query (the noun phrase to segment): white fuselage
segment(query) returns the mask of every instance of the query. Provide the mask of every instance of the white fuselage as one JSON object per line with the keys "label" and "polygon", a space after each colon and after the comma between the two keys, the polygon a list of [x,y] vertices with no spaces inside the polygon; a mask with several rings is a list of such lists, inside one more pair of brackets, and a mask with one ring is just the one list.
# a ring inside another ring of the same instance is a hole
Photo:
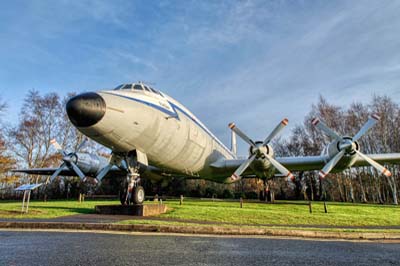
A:
{"label": "white fuselage", "polygon": [[145,91],[123,90],[107,90],[97,92],[104,100],[106,104],[106,111],[104,117],[97,123],[89,127],[77,128],[84,134],[112,150],[116,154],[137,150],[147,155],[149,164],[168,171],[176,172],[195,177],[200,176],[204,178],[216,178],[216,174],[210,164],[220,159],[233,159],[237,157],[227,148],[185,107],[167,95]]}

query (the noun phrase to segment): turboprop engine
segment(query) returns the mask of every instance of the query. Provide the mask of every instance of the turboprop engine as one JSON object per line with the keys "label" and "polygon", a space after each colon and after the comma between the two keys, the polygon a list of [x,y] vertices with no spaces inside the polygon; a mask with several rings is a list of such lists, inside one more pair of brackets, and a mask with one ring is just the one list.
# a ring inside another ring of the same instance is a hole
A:
{"label": "turboprop engine", "polygon": [[289,181],[295,179],[291,172],[284,167],[284,166],[274,159],[274,155],[272,147],[269,144],[272,139],[282,131],[284,127],[288,124],[288,119],[283,119],[267,137],[263,142],[259,141],[255,142],[251,139],[244,133],[233,123],[229,123],[229,128],[233,131],[247,143],[250,145],[249,152],[249,158],[244,162],[239,167],[232,175],[230,179],[233,182],[240,180],[243,173],[250,165],[256,173],[260,171],[258,169],[266,170],[265,169],[272,171],[273,167],[279,172],[288,178]]}
{"label": "turboprop engine", "polygon": [[76,151],[68,153],[62,149],[61,145],[54,139],[51,142],[51,143],[59,153],[63,156],[62,159],[63,162],[50,178],[50,182],[59,175],[65,167],[69,168],[70,170],[75,172],[81,179],[85,180],[85,177],[89,175],[94,175],[98,173],[104,166],[108,164],[108,160],[106,158],[92,154],[86,153],[80,153],[79,150],[86,144],[86,139],[79,145]]}
{"label": "turboprop engine", "polygon": [[324,149],[323,153],[328,159],[325,165],[319,174],[321,178],[324,178],[328,173],[340,171],[353,165],[359,156],[384,175],[389,176],[392,174],[387,169],[364,154],[360,152],[360,146],[357,141],[371,128],[380,120],[379,116],[373,114],[354,137],[341,136],[331,129],[324,123],[317,118],[315,118],[310,122],[329,136],[334,140]]}
{"label": "turboprop engine", "polygon": [[345,149],[346,151],[344,155],[338,164],[330,171],[333,173],[340,172],[345,169],[353,165],[357,159],[357,151],[360,151],[360,146],[357,141],[353,141],[351,137],[345,136],[340,140],[335,140],[329,143],[322,151],[321,156],[325,156],[323,157],[332,159],[336,155],[341,152],[342,149]]}
{"label": "turboprop engine", "polygon": [[249,157],[250,157],[254,154],[256,154],[256,158],[250,166],[256,175],[261,177],[264,176],[273,176],[275,172],[275,169],[272,163],[267,159],[266,154],[270,157],[274,158],[275,154],[273,149],[270,144],[263,145],[263,141],[256,141],[255,144],[257,148],[252,147],[254,146],[250,146],[249,151]]}
{"label": "turboprop engine", "polygon": [[75,160],[75,162],[78,167],[87,175],[94,175],[98,173],[108,162],[109,161],[105,158],[97,155],[86,153],[75,153],[76,162]]}

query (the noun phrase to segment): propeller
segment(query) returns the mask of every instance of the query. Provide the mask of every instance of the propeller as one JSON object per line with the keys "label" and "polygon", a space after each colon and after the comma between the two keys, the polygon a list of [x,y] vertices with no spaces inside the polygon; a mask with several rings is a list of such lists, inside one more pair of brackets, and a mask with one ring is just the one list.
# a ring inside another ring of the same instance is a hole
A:
{"label": "propeller", "polygon": [[[98,182],[101,182],[102,178],[103,179],[115,164],[117,166],[124,162],[122,158],[121,157],[114,154],[113,153],[108,164],[100,170],[101,171],[97,174],[96,178]],[[126,168],[128,168],[127,165]]]}
{"label": "propeller", "polygon": [[98,175],[96,177],[97,180],[100,181],[105,177],[110,170],[114,164],[110,163],[109,164],[102,168]]}
{"label": "propeller", "polygon": [[87,139],[85,138],[79,146],[75,152],[67,153],[63,150],[60,144],[54,139],[53,138],[50,142],[57,151],[63,156],[62,161],[63,159],[63,162],[55,172],[51,175],[50,180],[51,181],[59,175],[65,167],[69,168],[70,170],[75,172],[81,179],[85,179],[85,175],[76,164],[77,159],[77,155],[76,154],[86,143]]}
{"label": "propeller", "polygon": [[323,178],[327,175],[346,154],[356,153],[376,169],[383,174],[387,176],[391,176],[390,171],[364,154],[358,150],[358,144],[355,142],[358,140],[370,130],[380,119],[379,115],[372,114],[367,121],[361,128],[353,138],[347,137],[343,137],[339,135],[331,129],[324,123],[317,118],[314,118],[311,122],[313,125],[325,133],[332,138],[339,141],[338,146],[339,152],[331,159],[330,159],[319,173],[319,177]]}
{"label": "propeller", "polygon": [[269,150],[272,149],[268,145],[273,138],[279,134],[288,123],[288,119],[284,118],[266,138],[263,142],[255,142],[251,139],[243,132],[233,123],[231,123],[227,126],[234,132],[247,143],[250,145],[250,149],[251,153],[250,157],[238,167],[234,173],[232,174],[231,178],[232,182],[240,180],[243,173],[251,164],[256,158],[263,156],[281,173],[286,176],[290,180],[294,180],[294,175],[287,169],[281,164],[277,161],[269,154]]}

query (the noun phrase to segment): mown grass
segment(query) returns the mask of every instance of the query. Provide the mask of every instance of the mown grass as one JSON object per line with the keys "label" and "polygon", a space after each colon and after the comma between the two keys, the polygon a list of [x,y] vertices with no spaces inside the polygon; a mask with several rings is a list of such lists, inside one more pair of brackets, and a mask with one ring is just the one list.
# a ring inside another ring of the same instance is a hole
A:
{"label": "mown grass", "polygon": [[[313,213],[309,214],[309,208],[306,202],[279,201],[275,204],[255,203],[244,202],[242,209],[238,202],[215,201],[203,200],[185,199],[183,205],[179,205],[179,200],[171,200],[165,201],[169,209],[167,213],[160,215],[159,217],[167,220],[168,223],[196,223],[200,224],[209,223],[214,223],[222,225],[225,223],[247,226],[267,226],[271,225],[280,226],[306,225],[335,226],[400,226],[400,210],[399,206],[364,204],[336,203],[328,203],[328,213],[324,213],[323,202],[313,202]],[[21,214],[21,201],[0,201],[0,218],[52,218],[76,214],[94,213],[94,205],[120,204],[117,200],[113,201],[107,200],[90,200],[80,203],[75,200],[53,200],[48,202],[38,201],[31,201],[30,206],[30,210],[28,214]]]}
{"label": "mown grass", "polygon": [[197,200],[185,200],[183,205],[179,205],[179,201],[168,201],[167,204],[171,210],[165,214],[160,215],[165,218],[217,222],[253,225],[320,225],[343,226],[389,226],[400,225],[400,208],[397,206],[365,204],[333,203],[328,203],[328,213],[324,213],[324,207],[322,202],[313,202],[312,207],[314,213],[309,214],[309,208],[306,202],[301,202],[279,201],[275,204],[255,203],[244,203],[241,209],[238,202],[205,201]]}
{"label": "mown grass", "polygon": [[100,205],[119,204],[119,201],[101,200],[86,200],[80,203],[76,200],[52,200],[47,202],[39,201],[31,201],[29,205],[29,212],[26,214],[22,214],[21,211],[22,201],[0,201],[0,218],[4,218],[33,219],[37,218],[38,219],[54,218],[64,216],[78,214],[85,214],[94,213],[94,209],[95,205]]}

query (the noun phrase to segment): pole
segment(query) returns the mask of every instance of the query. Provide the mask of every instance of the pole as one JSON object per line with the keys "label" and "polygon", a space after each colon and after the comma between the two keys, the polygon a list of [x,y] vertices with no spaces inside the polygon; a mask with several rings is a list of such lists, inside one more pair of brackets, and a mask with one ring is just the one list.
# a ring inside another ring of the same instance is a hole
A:
{"label": "pole", "polygon": [[29,204],[30,200],[31,190],[29,190],[28,195],[28,199],[26,207],[26,213],[28,213]]}
{"label": "pole", "polygon": [[323,179],[320,179],[320,183],[322,184],[320,184],[323,190],[324,207],[324,212],[327,213],[328,213],[327,209],[326,198],[327,198],[326,193],[325,184]]}
{"label": "pole", "polygon": [[24,211],[25,204],[26,190],[24,190],[23,199],[21,212],[23,213]]}

